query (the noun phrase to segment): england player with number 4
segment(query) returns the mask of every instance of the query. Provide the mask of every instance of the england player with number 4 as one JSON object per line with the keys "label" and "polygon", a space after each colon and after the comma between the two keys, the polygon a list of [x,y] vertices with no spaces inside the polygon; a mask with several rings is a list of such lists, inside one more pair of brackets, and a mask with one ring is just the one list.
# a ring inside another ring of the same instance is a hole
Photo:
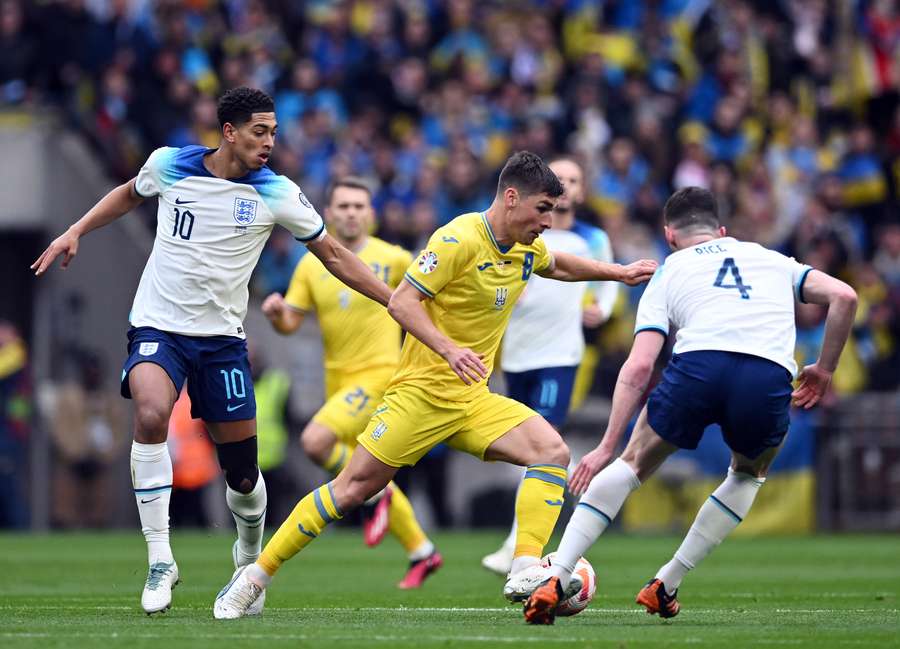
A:
{"label": "england player with number 4", "polygon": [[[567,526],[548,580],[533,592],[524,609],[529,623],[550,624],[576,563],[611,522],[630,493],[641,485],[674,450],[696,448],[707,425],[718,423],[733,454],[726,478],[700,509],[684,541],[675,554],[639,592],[636,601],[650,613],[672,618],[681,610],[676,594],[684,576],[709,554],[746,517],[787,432],[791,399],[799,407],[812,408],[826,392],[854,320],[857,298],[851,286],[757,244],[728,238],[718,219],[711,192],[691,186],[675,193],[664,206],[665,238],[674,251],[659,268],[640,299],[633,348],[618,377],[608,428],[598,447],[580,461],[569,484],[572,492],[583,496]],[[798,371],[793,357],[795,341],[795,300],[828,306],[824,338],[818,360],[800,371],[798,387],[792,391],[792,380]],[[677,331],[672,360],[639,416],[632,436],[622,455],[607,466],[647,386],[655,363],[672,326]]]}
{"label": "england player with number 4", "polygon": [[[166,444],[169,415],[186,379],[194,417],[202,419],[214,441],[227,484],[226,499],[239,533],[231,551],[235,568],[254,562],[260,551],[266,505],[266,487],[257,467],[256,409],[243,323],[247,309],[249,276],[275,223],[285,227],[325,264],[326,269],[354,289],[386,306],[392,292],[362,261],[325,232],[324,222],[296,184],[266,168],[277,128],[273,100],[260,90],[243,87],[226,91],[217,104],[222,133],[219,147],[160,148],[153,152],[136,177],[114,189],[50,245],[31,267],[41,276],[61,254],[64,269],[77,252],[81,236],[120,217],[151,197],[158,197],[156,240],[138,287],[130,317],[128,352],[121,379],[121,395],[134,401],[134,440],[131,453],[131,475],[143,532],[147,542],[149,569],[140,603],[148,615],[169,608],[179,573],[169,542],[169,504],[172,482],[172,465]],[[253,613],[261,612],[262,602],[258,600]]]}

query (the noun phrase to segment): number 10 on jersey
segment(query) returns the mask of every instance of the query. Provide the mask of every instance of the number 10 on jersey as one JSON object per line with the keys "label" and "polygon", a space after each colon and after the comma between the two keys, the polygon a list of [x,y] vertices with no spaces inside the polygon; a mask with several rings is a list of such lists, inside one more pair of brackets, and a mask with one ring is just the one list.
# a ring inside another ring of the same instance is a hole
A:
{"label": "number 10 on jersey", "polygon": [[194,223],[194,215],[188,210],[181,210],[178,208],[174,208],[175,219],[171,236],[179,236],[184,240],[190,239]]}

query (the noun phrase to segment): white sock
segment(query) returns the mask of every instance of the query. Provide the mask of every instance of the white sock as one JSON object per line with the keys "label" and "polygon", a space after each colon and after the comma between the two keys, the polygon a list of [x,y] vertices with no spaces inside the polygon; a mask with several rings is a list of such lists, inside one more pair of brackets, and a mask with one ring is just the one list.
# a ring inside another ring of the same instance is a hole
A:
{"label": "white sock", "polygon": [[640,481],[629,465],[621,459],[616,459],[613,463],[596,475],[581,498],[566,528],[551,570],[551,575],[559,577],[564,589],[567,585],[577,562],[607,528],[618,513],[622,505],[630,493],[640,486]]}
{"label": "white sock", "polygon": [[255,563],[250,563],[246,569],[246,574],[249,580],[261,588],[266,589],[272,580],[272,576],[267,573],[262,567]]}
{"label": "white sock", "polygon": [[[509,534],[502,544],[501,549],[509,551],[510,553],[514,552],[517,536],[518,526],[514,507],[513,514],[513,520]],[[523,479],[520,479],[516,492],[516,500],[518,499],[518,495],[521,488],[524,477],[524,470],[523,472]]]}
{"label": "white sock", "polygon": [[413,562],[425,559],[431,555],[435,551],[435,546],[431,541],[426,539],[421,544],[408,554],[409,560]]}
{"label": "white sock", "polygon": [[502,545],[502,549],[514,551],[516,542],[518,527],[517,521],[514,515],[514,518],[509,535],[504,541]]}
{"label": "white sock", "polygon": [[264,526],[267,501],[267,495],[266,488],[262,473],[260,472],[255,486],[249,493],[245,494],[239,492],[226,485],[226,502],[233,515],[236,524],[238,536],[238,548],[240,563],[245,564],[256,560],[260,553]]}
{"label": "white sock", "polygon": [[523,570],[532,566],[540,563],[540,558],[532,556],[523,556],[515,557],[512,562],[509,574],[514,575]]}
{"label": "white sock", "polygon": [[170,563],[174,562],[169,539],[169,510],[173,473],[171,460],[166,443],[152,444],[144,444],[133,441],[130,461],[133,487],[142,528],[148,547],[148,561],[150,565],[159,562]]}
{"label": "white sock", "polygon": [[690,530],[671,561],[666,564],[658,571],[656,578],[664,582],[667,593],[672,594],[676,591],[687,572],[692,569],[729,535],[746,516],[750,509],[757,494],[765,479],[734,471],[729,468],[727,477],[701,507]]}

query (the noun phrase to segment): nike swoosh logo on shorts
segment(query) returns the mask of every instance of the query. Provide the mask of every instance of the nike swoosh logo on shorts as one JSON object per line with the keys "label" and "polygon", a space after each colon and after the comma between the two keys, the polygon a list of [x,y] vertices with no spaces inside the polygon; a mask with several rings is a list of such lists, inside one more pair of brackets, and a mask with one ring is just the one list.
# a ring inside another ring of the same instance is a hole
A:
{"label": "nike swoosh logo on shorts", "polygon": [[180,197],[176,197],[175,202],[175,204],[180,205],[196,203],[198,201],[184,201],[180,200]]}
{"label": "nike swoosh logo on shorts", "polygon": [[227,412],[232,412],[246,405],[246,402],[235,406],[228,405],[226,408]]}

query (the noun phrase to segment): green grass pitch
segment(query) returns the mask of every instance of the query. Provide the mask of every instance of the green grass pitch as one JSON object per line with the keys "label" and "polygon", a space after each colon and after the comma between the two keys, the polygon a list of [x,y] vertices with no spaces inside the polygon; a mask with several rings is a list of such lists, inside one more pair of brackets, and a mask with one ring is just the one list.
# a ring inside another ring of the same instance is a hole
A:
{"label": "green grass pitch", "polygon": [[900,647],[900,536],[824,536],[809,538],[734,539],[725,542],[682,586],[682,614],[668,622],[644,614],[632,603],[636,591],[674,551],[679,539],[604,536],[588,555],[598,574],[599,591],[589,610],[573,618],[559,619],[554,627],[525,626],[519,607],[507,606],[501,595],[502,580],[480,568],[479,558],[500,543],[499,533],[449,533],[435,536],[446,564],[419,592],[401,592],[394,587],[405,569],[405,559],[391,538],[374,550],[366,549],[354,530],[333,530],[283,568],[270,589],[264,617],[222,622],[212,620],[211,605],[217,591],[230,578],[230,535],[173,532],[173,544],[182,577],[169,612],[149,618],[138,607],[145,570],[145,546],[139,533],[28,535],[0,535],[0,647],[134,649],[316,647],[541,647],[610,647],[626,649],[645,647],[818,647]]}

